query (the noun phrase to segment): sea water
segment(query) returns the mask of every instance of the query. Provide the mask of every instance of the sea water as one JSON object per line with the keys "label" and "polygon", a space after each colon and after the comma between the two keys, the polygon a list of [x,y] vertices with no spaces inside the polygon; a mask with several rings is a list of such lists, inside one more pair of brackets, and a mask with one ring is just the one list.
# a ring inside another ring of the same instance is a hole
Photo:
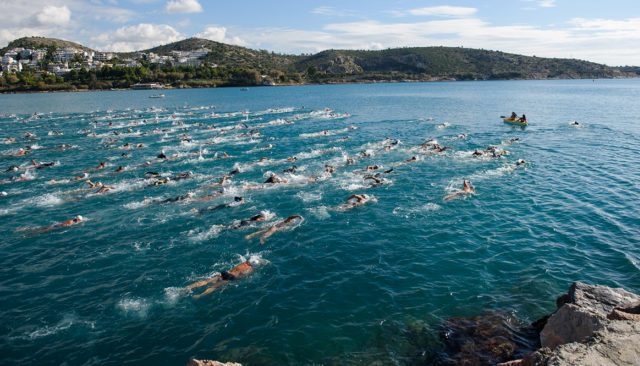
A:
{"label": "sea water", "polygon": [[[437,340],[439,323],[452,316],[473,316],[489,310],[505,312],[525,323],[553,310],[555,297],[577,280],[640,291],[640,82],[636,80],[560,80],[389,84],[176,90],[166,90],[164,99],[150,99],[151,91],[0,95],[0,169],[18,166],[18,172],[1,172],[0,223],[0,364],[66,364],[70,365],[183,364],[192,357],[260,364],[410,363],[416,350],[407,335],[414,324],[424,324],[427,336]],[[189,284],[231,268],[246,259],[254,263],[255,273],[197,301],[180,289]],[[302,215],[305,222],[270,237],[263,245],[244,236],[292,215]],[[237,168],[220,197],[204,202],[189,199],[160,203],[190,193],[199,198],[220,188],[206,188]],[[461,188],[463,178],[472,181],[477,193],[445,202],[442,197]],[[504,124],[499,116],[525,112],[531,124],[525,129]],[[376,199],[350,210],[336,209],[353,194],[366,194]],[[230,225],[263,212],[268,220],[250,228],[235,230]],[[87,219],[80,225],[43,232],[37,229],[78,216]],[[155,186],[147,171],[173,178],[191,171],[190,177]],[[449,148],[441,153],[424,152],[419,146],[430,138]],[[114,187],[103,194],[76,179],[86,173],[89,180]],[[508,155],[473,157],[473,152],[492,146],[508,151]],[[201,209],[231,202],[234,196],[245,197],[243,205],[199,213]],[[272,171],[288,182],[267,187],[261,185]],[[380,174],[384,184],[374,185],[363,177],[393,168],[393,172]],[[31,161],[55,163],[50,167],[36,170]],[[27,156],[14,156],[24,147],[31,147]],[[324,173],[326,163],[335,166],[334,174]],[[282,173],[295,164],[296,173]],[[168,160],[156,159],[163,150]],[[373,164],[380,169],[365,172]]]}

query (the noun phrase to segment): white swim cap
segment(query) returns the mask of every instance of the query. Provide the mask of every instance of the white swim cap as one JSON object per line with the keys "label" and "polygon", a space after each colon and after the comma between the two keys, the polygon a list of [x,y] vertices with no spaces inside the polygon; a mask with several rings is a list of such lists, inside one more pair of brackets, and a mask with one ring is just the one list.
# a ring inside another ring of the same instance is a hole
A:
{"label": "white swim cap", "polygon": [[77,214],[76,219],[80,221],[84,221],[84,218],[80,215],[78,215]]}

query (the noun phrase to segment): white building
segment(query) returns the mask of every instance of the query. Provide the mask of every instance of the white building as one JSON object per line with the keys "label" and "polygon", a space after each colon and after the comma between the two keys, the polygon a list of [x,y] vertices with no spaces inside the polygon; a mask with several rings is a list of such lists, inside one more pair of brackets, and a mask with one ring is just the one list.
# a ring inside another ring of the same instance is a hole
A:
{"label": "white building", "polygon": [[113,53],[109,52],[96,52],[93,57],[94,60],[104,62],[112,60],[114,56],[113,57]]}

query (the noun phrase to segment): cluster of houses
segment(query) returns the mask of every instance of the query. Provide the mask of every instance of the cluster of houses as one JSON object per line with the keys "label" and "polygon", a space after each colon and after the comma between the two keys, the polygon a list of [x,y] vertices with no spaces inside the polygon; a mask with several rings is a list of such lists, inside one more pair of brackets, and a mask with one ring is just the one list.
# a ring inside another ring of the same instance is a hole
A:
{"label": "cluster of houses", "polygon": [[61,76],[73,70],[92,70],[99,69],[105,66],[136,67],[140,66],[143,60],[153,64],[177,66],[200,66],[210,50],[205,48],[191,51],[172,51],[170,55],[158,55],[154,53],[139,52],[120,59],[117,54],[110,52],[98,52],[72,47],[57,48],[51,56],[50,60],[46,60],[48,50],[43,48],[33,49],[17,47],[9,50],[2,56],[0,64],[1,69],[0,74],[20,72],[24,70],[30,70],[36,72],[49,72]]}

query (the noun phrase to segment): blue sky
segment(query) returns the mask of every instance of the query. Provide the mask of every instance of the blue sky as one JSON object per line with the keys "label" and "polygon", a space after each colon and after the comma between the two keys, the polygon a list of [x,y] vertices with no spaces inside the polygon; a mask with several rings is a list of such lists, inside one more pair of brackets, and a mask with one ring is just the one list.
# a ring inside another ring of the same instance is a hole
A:
{"label": "blue sky", "polygon": [[555,0],[468,1],[460,0],[441,1],[407,0],[388,1],[378,0],[359,1],[341,0],[236,0],[230,1],[208,0],[42,0],[16,1],[0,0],[3,9],[0,13],[0,47],[21,36],[40,35],[72,40],[100,50],[129,51],[143,49],[194,36],[250,47],[290,53],[311,53],[330,48],[377,49],[392,47],[442,45],[492,49],[529,55],[578,58],[613,65],[640,64],[640,1],[624,0],[597,1]]}

